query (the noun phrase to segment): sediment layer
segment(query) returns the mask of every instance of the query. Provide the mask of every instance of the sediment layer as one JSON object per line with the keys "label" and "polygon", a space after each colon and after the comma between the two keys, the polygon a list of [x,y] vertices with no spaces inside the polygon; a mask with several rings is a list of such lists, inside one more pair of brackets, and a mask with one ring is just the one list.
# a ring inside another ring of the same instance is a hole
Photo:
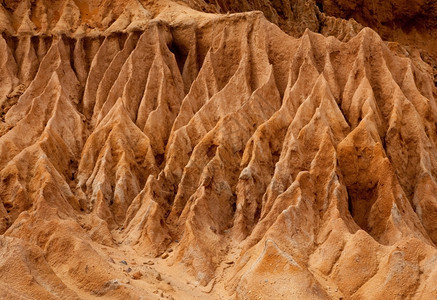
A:
{"label": "sediment layer", "polygon": [[287,35],[258,12],[218,15],[206,14],[172,2],[147,3],[131,1],[124,5],[109,1],[81,7],[81,1],[59,1],[60,16],[55,17],[52,11],[29,13],[43,9],[45,2],[19,1],[13,13],[1,7],[0,108],[0,252],[0,296],[7,298],[148,298],[160,297],[218,299],[232,295],[238,299],[294,298],[361,299],[428,299],[435,298],[437,243],[437,94],[430,66],[401,47],[383,41],[373,29],[349,26],[345,20],[332,19],[334,36],[327,37],[307,30],[298,38]]}

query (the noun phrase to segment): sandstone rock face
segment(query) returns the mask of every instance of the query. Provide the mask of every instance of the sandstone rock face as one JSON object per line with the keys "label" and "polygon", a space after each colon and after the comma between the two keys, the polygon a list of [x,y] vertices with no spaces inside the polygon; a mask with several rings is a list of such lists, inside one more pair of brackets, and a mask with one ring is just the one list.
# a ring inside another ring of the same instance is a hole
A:
{"label": "sandstone rock face", "polygon": [[325,35],[333,35],[342,40],[347,40],[358,32],[364,26],[369,26],[381,35],[384,40],[402,44],[405,47],[402,52],[413,52],[421,57],[424,61],[433,66],[434,80],[437,85],[437,2],[425,0],[393,0],[389,1],[383,0],[357,0],[353,1],[347,0],[284,0],[278,1],[256,0],[233,1],[225,0],[210,0],[206,1],[184,0],[188,4],[197,9],[209,12],[239,12],[255,10],[263,11],[267,19],[278,25],[286,32],[296,37],[300,37],[307,28],[315,32],[319,32]]}
{"label": "sandstone rock face", "polygon": [[[38,0],[34,1],[3,1],[0,11],[0,169],[0,298],[61,299],[160,299],[434,299],[437,295],[437,95],[432,68],[420,56],[397,44],[384,42],[376,32],[355,22],[330,17],[307,13],[298,1],[291,3],[296,20],[310,20],[302,28],[277,22],[303,35],[294,38],[267,20],[260,11],[221,15],[201,12],[190,7],[212,10],[235,2],[169,1],[56,1]],[[282,13],[274,0],[271,17]]]}

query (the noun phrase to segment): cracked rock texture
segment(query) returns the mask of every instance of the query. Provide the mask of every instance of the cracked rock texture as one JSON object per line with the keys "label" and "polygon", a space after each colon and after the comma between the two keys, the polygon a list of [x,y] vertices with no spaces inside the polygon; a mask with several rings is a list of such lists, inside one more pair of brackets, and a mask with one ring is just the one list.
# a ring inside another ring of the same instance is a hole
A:
{"label": "cracked rock texture", "polygon": [[[437,295],[437,91],[434,79],[434,49],[412,35],[436,42],[434,1],[373,1],[373,9],[367,1],[163,1],[3,0],[0,7],[0,216],[0,298],[11,299],[435,299]],[[384,6],[382,2],[397,5],[397,9]]]}

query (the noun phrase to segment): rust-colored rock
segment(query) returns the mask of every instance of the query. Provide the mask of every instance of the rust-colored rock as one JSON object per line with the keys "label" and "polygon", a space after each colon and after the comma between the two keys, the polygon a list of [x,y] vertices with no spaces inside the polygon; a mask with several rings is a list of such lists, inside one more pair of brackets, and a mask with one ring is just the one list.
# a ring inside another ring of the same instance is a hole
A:
{"label": "rust-colored rock", "polygon": [[133,274],[132,275],[132,279],[138,280],[142,278],[143,275],[141,271],[138,271]]}
{"label": "rust-colored rock", "polygon": [[[328,14],[333,1],[317,6],[314,1],[269,1],[270,6],[248,1],[127,1],[4,1],[0,9],[0,198],[0,298],[74,299],[103,298],[234,299],[432,299],[437,297],[437,107],[433,68],[415,49],[430,51],[418,44],[411,48],[385,41],[363,21],[370,16],[346,20]],[[293,36],[287,34],[254,9],[258,9]],[[220,14],[229,11],[246,11],[242,13]]]}

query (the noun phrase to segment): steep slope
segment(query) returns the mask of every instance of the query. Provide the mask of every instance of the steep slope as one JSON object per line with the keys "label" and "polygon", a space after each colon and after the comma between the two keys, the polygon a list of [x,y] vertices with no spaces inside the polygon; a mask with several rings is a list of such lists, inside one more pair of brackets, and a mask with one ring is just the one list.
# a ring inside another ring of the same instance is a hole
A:
{"label": "steep slope", "polygon": [[203,13],[172,1],[55,1],[52,5],[39,1],[12,1],[1,7],[0,108],[0,252],[0,296],[5,297],[88,299],[101,297],[119,299],[189,298],[284,299],[296,298],[357,299],[431,299],[436,297],[437,219],[437,93],[430,66],[418,56],[399,55],[404,49],[383,41],[372,29],[340,31],[352,23],[336,19],[328,29],[337,39],[306,30],[300,38],[288,36],[258,11],[224,15]]}
{"label": "steep slope", "polygon": [[268,20],[276,24],[287,33],[299,38],[307,28],[314,32],[318,32],[328,36],[332,35],[342,40],[347,40],[356,35],[364,25],[375,30],[384,40],[393,42],[392,48],[400,44],[404,46],[399,54],[410,56],[418,56],[433,67],[434,81],[437,86],[437,2],[430,0],[411,0],[407,1],[397,0],[386,1],[382,0],[359,0],[353,1],[331,0],[284,0],[280,1],[246,0],[242,1],[214,0],[203,1],[195,0],[183,0],[195,9],[213,13],[240,12],[256,10],[262,11]]}

